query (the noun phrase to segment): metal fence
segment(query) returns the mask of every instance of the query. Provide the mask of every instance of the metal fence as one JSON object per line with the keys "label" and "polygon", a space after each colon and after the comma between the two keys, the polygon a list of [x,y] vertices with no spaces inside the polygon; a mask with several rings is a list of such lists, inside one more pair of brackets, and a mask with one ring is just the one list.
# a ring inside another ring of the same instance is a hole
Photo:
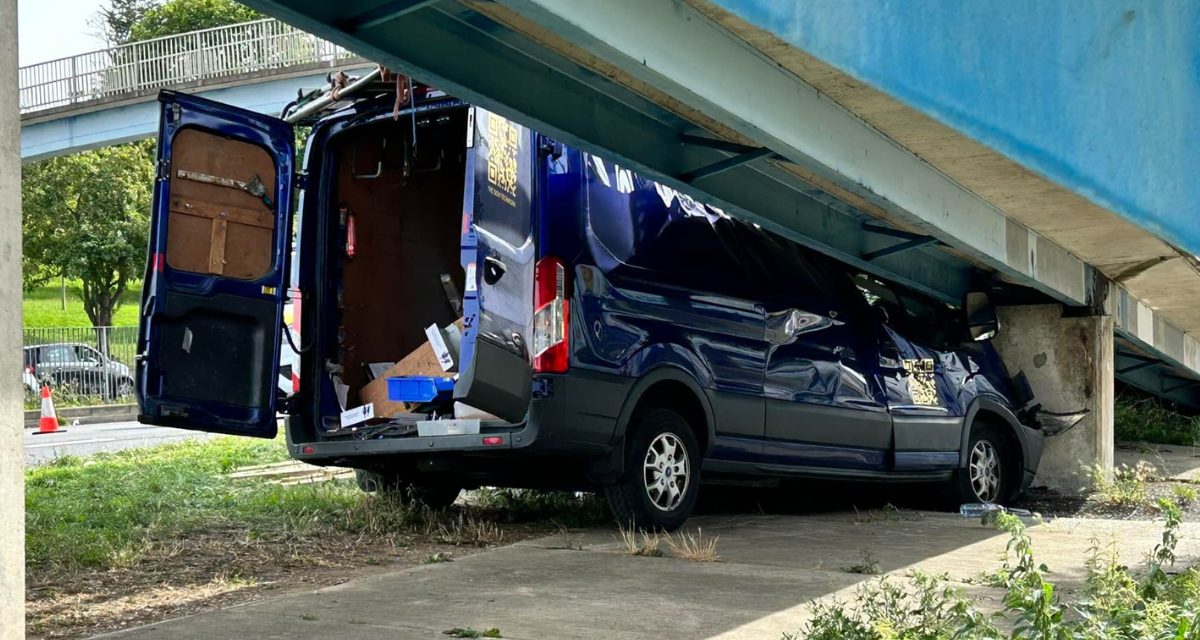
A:
{"label": "metal fence", "polygon": [[305,64],[353,58],[353,54],[341,47],[273,19],[256,21],[173,35],[27,66],[19,69],[20,106],[22,113],[206,79]]}
{"label": "metal fence", "polygon": [[36,393],[42,385],[50,385],[55,391],[56,402],[71,404],[102,404],[133,401],[134,361],[137,338],[137,326],[90,328],[24,328],[24,383],[27,393]]}

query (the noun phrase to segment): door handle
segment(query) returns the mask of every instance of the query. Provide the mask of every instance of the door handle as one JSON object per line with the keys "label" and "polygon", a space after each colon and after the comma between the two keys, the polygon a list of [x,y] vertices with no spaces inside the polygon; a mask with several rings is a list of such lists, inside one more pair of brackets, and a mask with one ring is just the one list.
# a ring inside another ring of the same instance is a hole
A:
{"label": "door handle", "polygon": [[506,267],[503,262],[494,256],[489,256],[484,261],[483,279],[485,283],[490,286],[496,284],[506,271]]}

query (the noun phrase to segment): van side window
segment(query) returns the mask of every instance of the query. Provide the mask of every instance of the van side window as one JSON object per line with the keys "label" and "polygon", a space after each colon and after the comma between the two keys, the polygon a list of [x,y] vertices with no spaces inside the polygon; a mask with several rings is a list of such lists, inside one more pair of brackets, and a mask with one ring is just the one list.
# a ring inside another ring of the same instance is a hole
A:
{"label": "van side window", "polygon": [[896,330],[900,330],[904,319],[904,311],[897,295],[887,285],[864,274],[859,274],[854,280],[856,287],[876,314],[880,321]]}
{"label": "van side window", "polygon": [[936,348],[949,348],[955,346],[959,323],[952,309],[940,302],[890,286],[865,274],[859,274],[854,280],[857,288],[884,324],[911,340]]}

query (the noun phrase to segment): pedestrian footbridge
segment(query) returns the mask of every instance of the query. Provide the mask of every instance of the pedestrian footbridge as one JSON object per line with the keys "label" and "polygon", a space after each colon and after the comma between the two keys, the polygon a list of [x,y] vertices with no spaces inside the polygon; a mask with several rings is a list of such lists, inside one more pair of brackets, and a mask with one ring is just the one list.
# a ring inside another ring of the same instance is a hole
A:
{"label": "pedestrian footbridge", "polygon": [[286,104],[296,99],[297,90],[323,87],[330,72],[367,67],[368,62],[347,50],[271,18],[257,21],[175,35],[23,67],[19,71],[21,122],[21,151],[23,162],[156,136],[158,128],[157,92],[164,88],[184,91],[264,113],[279,113]]}

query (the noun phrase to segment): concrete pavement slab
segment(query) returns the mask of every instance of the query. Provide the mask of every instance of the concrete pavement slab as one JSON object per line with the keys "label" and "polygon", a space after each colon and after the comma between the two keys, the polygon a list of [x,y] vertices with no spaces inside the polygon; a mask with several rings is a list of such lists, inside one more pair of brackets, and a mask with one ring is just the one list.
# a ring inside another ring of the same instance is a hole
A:
{"label": "concrete pavement slab", "polygon": [[1139,461],[1144,461],[1154,466],[1157,472],[1155,476],[1159,478],[1181,481],[1193,481],[1200,480],[1200,447],[1141,443],[1119,444],[1114,453],[1114,461],[1117,466],[1124,464],[1132,469]]}
{"label": "concrete pavement slab", "polygon": [[[323,639],[340,637],[406,639],[442,638],[451,627],[498,628],[505,637],[531,640],[568,638],[630,640],[637,638],[741,640],[745,638],[779,638],[782,631],[795,631],[807,618],[811,599],[831,596],[848,599],[859,584],[875,578],[842,570],[861,561],[861,549],[870,549],[884,570],[900,573],[915,568],[964,580],[999,567],[1007,538],[991,528],[950,514],[890,515],[885,521],[851,513],[798,516],[706,516],[694,519],[690,527],[719,538],[721,562],[705,563],[624,555],[614,530],[598,529],[533,540],[456,560],[362,579],[316,591],[286,595],[261,602],[114,634],[123,640],[209,640],[222,637]],[[1031,527],[1038,559],[1054,569],[1054,577],[1068,593],[1083,584],[1082,562],[1095,542],[1118,544],[1126,561],[1137,564],[1159,539],[1162,530],[1157,523],[1089,520],[1061,520]],[[1181,532],[1180,557],[1186,560],[1200,552],[1200,525],[1187,524]],[[971,586],[972,594],[987,594],[988,590]]]}

